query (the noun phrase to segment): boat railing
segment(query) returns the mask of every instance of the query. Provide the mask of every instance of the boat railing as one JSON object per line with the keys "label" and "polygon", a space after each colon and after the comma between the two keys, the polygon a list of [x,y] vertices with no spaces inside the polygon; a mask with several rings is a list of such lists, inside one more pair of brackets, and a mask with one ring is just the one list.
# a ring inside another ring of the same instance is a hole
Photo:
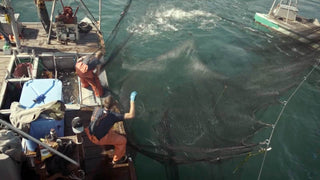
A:
{"label": "boat railing", "polygon": [[[34,53],[30,54],[17,54],[16,50],[14,50],[7,68],[7,71],[5,76],[5,80],[2,82],[0,96],[0,106],[2,107],[7,97],[5,96],[10,96],[9,83],[13,86],[22,87],[23,84],[28,81],[37,78],[38,68],[39,62],[39,58],[34,55]],[[5,108],[1,108],[0,113],[5,114],[10,114],[10,109]],[[20,69],[24,69],[25,67],[27,71],[27,75],[23,70]],[[20,65],[24,65],[25,66],[20,66]]]}
{"label": "boat railing", "polygon": [[[2,85],[0,97],[1,107],[4,105],[2,104],[10,93],[8,89],[8,83],[12,84],[13,86],[17,86],[22,87],[24,83],[28,81],[34,79],[43,78],[44,72],[45,71],[52,73],[51,77],[46,77],[49,78],[60,79],[70,86],[64,87],[73,97],[73,101],[69,100],[69,99],[65,101],[66,105],[66,110],[79,110],[81,106],[82,102],[82,92],[79,77],[75,75],[74,66],[79,56],[88,55],[88,53],[80,54],[76,52],[63,53],[59,52],[44,52],[38,56],[22,54],[17,55],[14,51],[7,69],[5,80]],[[21,63],[25,63],[26,62],[31,64],[31,70],[28,69],[28,76],[16,77],[14,76],[14,72],[17,66]],[[5,114],[10,114],[10,109],[3,107],[0,111]],[[67,88],[72,87],[72,91]],[[68,77],[65,77],[66,73]]]}
{"label": "boat railing", "polygon": [[274,7],[276,2],[276,0],[273,3],[269,12],[269,15],[272,15],[277,18],[282,18],[286,20],[285,22],[288,23],[288,20],[293,21],[297,20],[296,19],[297,14],[298,10],[297,5],[297,1],[293,2],[290,0],[285,1],[281,0],[276,7]]}

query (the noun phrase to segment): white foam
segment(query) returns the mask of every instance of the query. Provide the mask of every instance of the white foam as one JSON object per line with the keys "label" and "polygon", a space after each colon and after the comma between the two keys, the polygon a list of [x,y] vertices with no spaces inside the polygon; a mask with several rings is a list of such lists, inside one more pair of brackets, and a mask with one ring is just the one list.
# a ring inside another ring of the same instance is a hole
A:
{"label": "white foam", "polygon": [[211,13],[210,13],[203,11],[199,10],[185,11],[181,9],[177,8],[171,8],[173,9],[166,10],[162,12],[159,12],[159,11],[155,13],[155,16],[159,18],[165,18],[175,20],[182,20],[193,19],[199,17],[217,17]]}
{"label": "white foam", "polygon": [[186,11],[179,8],[171,8],[169,9],[165,8],[161,8],[154,11],[148,12],[140,24],[133,25],[127,30],[130,32],[134,32],[143,35],[157,35],[163,32],[172,32],[176,31],[183,30],[182,26],[189,22],[196,25],[197,28],[206,30],[215,28],[216,24],[221,18],[216,15],[212,13],[200,10],[196,10]]}

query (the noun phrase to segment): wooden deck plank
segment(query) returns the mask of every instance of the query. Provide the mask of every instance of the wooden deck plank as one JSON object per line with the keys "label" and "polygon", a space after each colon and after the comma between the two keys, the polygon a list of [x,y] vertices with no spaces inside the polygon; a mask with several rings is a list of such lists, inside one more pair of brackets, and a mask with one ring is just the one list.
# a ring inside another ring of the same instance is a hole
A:
{"label": "wooden deck plank", "polygon": [[101,98],[95,96],[95,95],[92,89],[90,88],[92,87],[86,88],[81,87],[81,95],[82,100],[81,104],[85,105],[86,106],[99,106],[103,103],[101,103]]}
{"label": "wooden deck plank", "polygon": [[6,73],[7,73],[7,69],[11,59],[9,58],[4,57],[0,57],[1,66],[2,66],[0,69],[0,75],[1,73],[0,79],[2,85],[3,80],[4,81]]}
{"label": "wooden deck plank", "polygon": [[[22,23],[23,27],[22,34],[21,45],[28,50],[34,49],[36,53],[41,52],[68,52],[72,51],[84,53],[91,53],[97,50],[102,45],[99,45],[99,36],[97,35],[97,31],[94,27],[89,33],[79,33],[79,40],[75,41],[69,41],[66,43],[62,43],[58,41],[54,38],[51,38],[50,44],[47,44],[47,35],[41,23],[35,22],[26,22]],[[56,30],[53,28],[53,32]]]}

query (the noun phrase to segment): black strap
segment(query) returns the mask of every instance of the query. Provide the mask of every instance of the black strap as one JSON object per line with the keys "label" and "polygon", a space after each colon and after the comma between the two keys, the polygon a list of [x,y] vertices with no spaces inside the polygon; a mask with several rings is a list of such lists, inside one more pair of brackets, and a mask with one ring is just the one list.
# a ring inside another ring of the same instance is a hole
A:
{"label": "black strap", "polygon": [[[105,111],[104,109],[103,111],[103,115],[101,117],[97,118],[95,118],[92,122],[92,118],[89,126],[89,129],[90,133],[94,135],[93,131],[93,127],[99,126],[100,123],[102,119],[103,119],[108,115],[109,111],[110,110]],[[96,113],[100,110],[98,110],[94,113]],[[95,114],[94,117],[96,117]]]}

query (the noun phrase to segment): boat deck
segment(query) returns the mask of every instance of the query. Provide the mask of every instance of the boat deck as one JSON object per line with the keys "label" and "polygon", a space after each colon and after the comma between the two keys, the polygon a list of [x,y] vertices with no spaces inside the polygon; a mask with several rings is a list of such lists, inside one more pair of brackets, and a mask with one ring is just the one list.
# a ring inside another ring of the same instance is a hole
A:
{"label": "boat deck", "polygon": [[[92,53],[96,51],[100,46],[104,42],[99,42],[100,38],[97,33],[97,30],[93,28],[90,32],[86,33],[79,33],[79,39],[75,41],[60,42],[54,38],[51,38],[50,43],[51,44],[47,44],[47,39],[48,41],[47,35],[41,23],[35,22],[24,22],[22,24],[23,28],[21,33],[21,44],[23,48],[27,51],[34,49],[36,54],[39,54],[43,52],[65,52]],[[53,28],[53,32],[56,30]],[[55,36],[54,34],[51,36]]]}
{"label": "boat deck", "polygon": [[[74,53],[78,54],[85,53],[92,53],[101,47],[104,47],[103,39],[95,32],[97,32],[94,28],[88,33],[79,33],[79,40],[74,42],[70,41],[65,43],[58,42],[54,37],[48,45],[47,42],[47,36],[43,28],[41,23],[23,23],[23,28],[21,32],[21,44],[22,50],[18,55],[30,55],[33,51],[37,56],[46,53]],[[84,165],[86,173],[86,179],[136,179],[134,168],[132,160],[130,160],[126,163],[114,166],[110,165],[112,154],[112,147],[100,147],[90,142],[85,133],[82,133],[84,154],[85,154]],[[66,104],[67,110],[65,114],[64,131],[65,136],[74,136],[71,126],[71,122],[74,117],[78,116],[82,118],[84,122],[84,127],[88,126],[93,108],[96,106],[101,106],[101,98],[95,97],[93,92],[91,89],[81,88],[81,84],[78,84],[82,102],[78,102],[83,105],[83,108],[77,108],[71,109],[72,105]],[[0,63],[2,63],[0,70],[0,84],[2,97],[6,92],[7,81],[14,80],[14,78],[8,77],[7,74],[11,74],[14,66],[14,59],[12,55],[5,55],[0,49]],[[99,77],[103,87],[108,88],[108,83],[106,73],[101,73]],[[126,135],[122,121],[113,126],[120,134]],[[0,43],[1,48],[4,44],[3,39]]]}
{"label": "boat deck", "polygon": [[276,22],[276,19],[279,24],[280,25],[286,29],[290,30],[307,39],[310,41],[317,42],[319,42],[320,38],[320,28],[319,24],[317,25],[311,21],[301,17],[297,17],[297,20],[295,21],[287,21],[279,19],[273,18]]}
{"label": "boat deck", "polygon": [[257,22],[267,27],[284,34],[288,36],[298,40],[301,42],[308,44],[313,48],[316,49],[320,49],[320,25],[318,21],[314,19],[308,19],[298,16],[296,17],[296,21],[292,21],[290,20],[286,21],[285,19],[275,17],[271,15],[266,14],[256,13],[255,18],[256,22]]}
{"label": "boat deck", "polygon": [[[86,54],[90,54],[97,51],[99,49],[104,46],[104,42],[101,36],[96,32],[98,32],[93,26],[93,29],[87,33],[79,33],[79,39],[75,41],[71,41],[63,42],[57,40],[54,36],[55,29],[53,26],[53,34],[49,45],[47,42],[48,40],[47,35],[41,23],[39,22],[25,22],[21,24],[21,28],[22,27],[20,40],[22,49],[19,53],[21,55],[28,55],[34,53],[38,55],[41,54],[46,54],[50,53],[55,54],[63,53]],[[14,61],[11,55],[4,55],[4,52],[0,52],[0,62],[5,65],[1,67],[0,72],[0,85],[3,89],[3,95],[5,88],[3,85],[3,81],[7,78],[11,77],[6,77],[6,73],[11,73]],[[101,105],[101,99],[95,96],[91,89],[80,88],[80,95],[82,99],[80,103],[84,106],[94,106]],[[102,87],[108,88],[108,83],[106,73],[101,73],[99,77],[102,83]],[[3,39],[0,43],[0,47],[4,46],[5,41]],[[13,51],[15,51],[16,47],[12,47]],[[71,107],[74,108],[79,108],[77,107]]]}

